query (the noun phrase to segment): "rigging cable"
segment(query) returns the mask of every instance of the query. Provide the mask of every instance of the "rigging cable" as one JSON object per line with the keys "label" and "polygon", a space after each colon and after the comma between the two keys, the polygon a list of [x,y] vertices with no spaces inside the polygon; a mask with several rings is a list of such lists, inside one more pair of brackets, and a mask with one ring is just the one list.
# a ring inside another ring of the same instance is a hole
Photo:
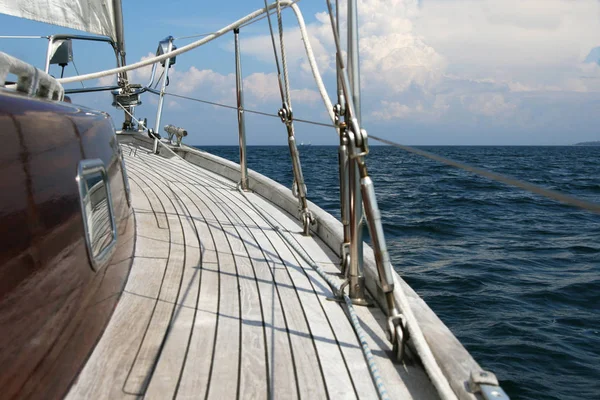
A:
{"label": "rigging cable", "polygon": [[284,43],[283,32],[283,26],[281,10],[280,0],[276,0],[278,23],[279,35],[281,51],[281,57],[283,72],[284,89],[285,89],[286,98],[285,100],[290,110],[292,109],[290,90],[289,79],[285,49]]}
{"label": "rigging cable", "polygon": [[[264,1],[268,23],[274,55],[277,72],[277,74],[279,89],[282,100],[285,104],[285,96],[281,79],[281,70],[279,62],[279,58],[276,47],[273,30],[270,16],[270,12],[268,8],[267,0]],[[279,0],[276,1],[276,5],[279,9]]]}
{"label": "rigging cable", "polygon": [[461,169],[492,180],[523,189],[532,193],[572,206],[596,213],[600,214],[600,204],[584,200],[552,190],[521,180],[505,175],[459,162],[427,151],[404,145],[382,138],[373,135],[369,135],[370,138],[389,145],[399,148],[403,150],[447,165]]}
{"label": "rigging cable", "polygon": [[[85,80],[96,79],[102,77],[116,74],[136,69],[168,59],[187,52],[193,49],[208,43],[244,24],[249,22],[265,13],[277,5],[271,4],[266,9],[262,8],[255,11],[222,28],[206,37],[172,51],[131,64],[102,71],[74,77],[65,78],[58,81],[62,84]],[[289,0],[281,0],[287,5],[292,7],[300,18],[303,18],[296,4]]]}
{"label": "rigging cable", "polygon": [[[198,102],[237,111],[238,109],[237,107],[228,105],[221,103],[186,96],[168,92],[164,92],[165,95],[167,95],[192,101]],[[335,128],[335,126],[329,123],[322,122],[305,119],[301,119],[294,117],[294,121],[319,126],[330,128]],[[279,115],[262,111],[254,110],[245,108],[241,108],[244,112],[249,113],[271,117],[280,119]],[[148,92],[156,95],[160,95],[158,91],[150,88],[146,88]]]}
{"label": "rigging cable", "polygon": [[[80,74],[76,66],[74,59],[73,58],[72,62],[75,70],[77,74],[77,75],[81,75]],[[80,81],[82,87],[85,89],[85,87],[83,83],[83,81]],[[64,71],[64,66],[63,68],[63,73]],[[61,74],[61,79],[62,77],[62,72]]]}

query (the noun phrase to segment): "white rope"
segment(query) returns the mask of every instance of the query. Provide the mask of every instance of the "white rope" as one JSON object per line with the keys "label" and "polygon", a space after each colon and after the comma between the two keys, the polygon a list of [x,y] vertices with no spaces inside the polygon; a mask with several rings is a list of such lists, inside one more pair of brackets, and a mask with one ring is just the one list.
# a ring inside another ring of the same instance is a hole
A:
{"label": "white rope", "polygon": [[[260,9],[213,33],[204,38],[177,49],[171,52],[132,64],[121,67],[79,76],[60,79],[57,81],[63,84],[67,83],[94,79],[136,69],[159,62],[186,52],[203,45],[242,25],[246,24],[270,10],[278,5],[274,3],[265,8]],[[336,122],[333,110],[333,106],[321,77],[310,42],[303,17],[299,7],[295,4],[297,0],[293,1],[289,0],[280,0],[279,3],[285,7],[291,7],[296,16],[310,67],[318,89],[332,123]]]}
{"label": "white rope", "polygon": [[407,327],[414,346],[425,369],[442,400],[457,400],[457,397],[449,384],[448,380],[439,366],[427,342],[409,303],[406,295],[396,274],[393,274],[394,284],[394,299],[397,307],[406,319]]}
{"label": "white rope", "polygon": [[[85,80],[95,79],[140,68],[149,65],[171,58],[184,53],[210,42],[215,39],[267,12],[267,8],[263,8],[257,10],[238,20],[220,29],[204,38],[165,54],[140,61],[136,63],[120,67],[79,76],[60,79],[58,81],[63,84]],[[281,3],[285,6],[293,5],[292,0],[282,0]],[[276,7],[275,3],[268,6],[268,10]]]}
{"label": "white rope", "polygon": [[[335,124],[335,117],[333,109],[333,105],[324,84],[316,62],[303,17],[299,8],[295,3],[290,6],[296,15],[300,31],[311,70],[316,84],[331,121]],[[286,2],[286,0],[282,0],[282,4]]]}

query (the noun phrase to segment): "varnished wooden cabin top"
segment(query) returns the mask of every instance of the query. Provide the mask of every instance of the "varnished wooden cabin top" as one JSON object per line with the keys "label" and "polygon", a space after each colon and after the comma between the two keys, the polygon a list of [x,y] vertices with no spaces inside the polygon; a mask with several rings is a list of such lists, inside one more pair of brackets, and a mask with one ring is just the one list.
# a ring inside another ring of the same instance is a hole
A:
{"label": "varnished wooden cabin top", "polygon": [[[341,305],[326,299],[332,295],[329,285],[281,238],[275,227],[284,231],[326,271],[337,274],[338,257],[317,238],[302,236],[300,226],[294,217],[252,192],[245,198],[236,188],[237,183],[175,157],[167,158],[148,153],[147,144],[133,140],[122,144],[130,181],[133,208],[136,222],[136,240],[133,266],[124,291],[107,329],[70,392],[68,398],[187,398],[191,399],[272,398],[377,398],[376,392],[357,338]],[[419,365],[394,364],[390,358],[391,349],[382,327],[385,317],[379,308],[356,307],[387,389],[393,399],[429,399],[437,396],[428,378]]]}

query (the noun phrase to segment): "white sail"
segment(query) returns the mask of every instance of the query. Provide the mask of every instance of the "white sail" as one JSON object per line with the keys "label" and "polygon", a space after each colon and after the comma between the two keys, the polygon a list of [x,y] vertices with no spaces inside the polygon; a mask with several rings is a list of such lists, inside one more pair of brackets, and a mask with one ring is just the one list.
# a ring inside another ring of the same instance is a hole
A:
{"label": "white sail", "polygon": [[95,34],[107,36],[117,43],[122,43],[121,22],[122,21],[120,0],[0,0],[0,13],[80,30]]}

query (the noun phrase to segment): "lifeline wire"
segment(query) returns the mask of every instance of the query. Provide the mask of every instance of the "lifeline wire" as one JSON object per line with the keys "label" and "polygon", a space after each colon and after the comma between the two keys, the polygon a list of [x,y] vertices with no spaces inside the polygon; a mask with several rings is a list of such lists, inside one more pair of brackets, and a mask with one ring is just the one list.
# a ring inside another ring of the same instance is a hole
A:
{"label": "lifeline wire", "polygon": [[[181,95],[168,92],[164,92],[165,95],[167,95],[188,100],[216,106],[233,110],[237,110],[237,107],[224,104]],[[329,123],[325,123],[321,122],[304,119],[299,119],[294,117],[294,121],[309,124],[331,128],[335,128],[335,126]],[[280,119],[279,115],[271,113],[260,111],[243,108],[242,107],[242,111],[249,113],[271,117]],[[159,92],[154,89],[147,88],[147,91],[158,96]]]}

